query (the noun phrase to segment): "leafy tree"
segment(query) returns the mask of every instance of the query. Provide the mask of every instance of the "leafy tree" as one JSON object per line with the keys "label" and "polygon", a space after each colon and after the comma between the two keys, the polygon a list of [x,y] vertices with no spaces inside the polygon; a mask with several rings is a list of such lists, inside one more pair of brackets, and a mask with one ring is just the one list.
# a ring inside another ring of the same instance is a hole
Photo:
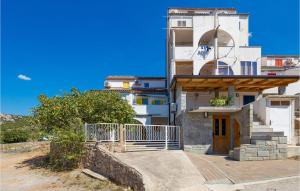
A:
{"label": "leafy tree", "polygon": [[114,123],[134,123],[134,111],[132,107],[126,101],[121,98],[120,94],[114,92],[96,91],[80,92],[76,89],[74,87],[70,93],[66,93],[62,96],[55,96],[51,98],[44,95],[39,96],[40,105],[33,109],[33,113],[34,119],[36,124],[50,132],[55,128],[70,128],[71,124],[73,124],[75,120],[80,119],[82,123],[97,123],[101,122]]}
{"label": "leafy tree", "polygon": [[39,96],[40,105],[33,109],[33,121],[37,126],[54,135],[51,141],[50,152],[49,157],[51,166],[57,170],[65,170],[77,167],[83,153],[84,149],[83,123],[99,123],[101,122],[108,123],[112,122],[117,123],[134,123],[134,110],[126,101],[121,98],[120,94],[112,92],[97,91],[79,92],[77,89],[73,88],[70,93],[66,93],[62,96],[55,96],[51,98],[44,95]]}

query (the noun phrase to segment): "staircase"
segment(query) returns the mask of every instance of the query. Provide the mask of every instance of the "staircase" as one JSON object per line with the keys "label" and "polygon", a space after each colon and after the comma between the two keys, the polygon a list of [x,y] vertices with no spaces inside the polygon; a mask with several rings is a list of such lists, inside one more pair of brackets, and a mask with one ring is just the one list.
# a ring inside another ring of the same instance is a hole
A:
{"label": "staircase", "polygon": [[280,159],[287,159],[287,138],[284,134],[284,132],[274,132],[273,129],[262,123],[260,119],[254,114],[253,119],[253,124],[251,137],[250,144],[242,144],[238,147],[234,148],[234,150],[230,152],[230,157],[236,160],[243,161],[269,160]]}
{"label": "staircase", "polygon": [[261,121],[257,115],[255,113],[253,116],[253,125],[252,132],[273,132],[273,129],[269,127],[262,122]]}
{"label": "staircase", "polygon": [[[125,145],[126,151],[152,151],[165,150],[166,148],[166,142],[164,141],[152,141],[150,142],[137,141],[133,142],[126,142],[126,147]],[[167,144],[167,149],[170,150],[177,150],[181,147],[179,147],[179,142],[177,141],[168,141]]]}

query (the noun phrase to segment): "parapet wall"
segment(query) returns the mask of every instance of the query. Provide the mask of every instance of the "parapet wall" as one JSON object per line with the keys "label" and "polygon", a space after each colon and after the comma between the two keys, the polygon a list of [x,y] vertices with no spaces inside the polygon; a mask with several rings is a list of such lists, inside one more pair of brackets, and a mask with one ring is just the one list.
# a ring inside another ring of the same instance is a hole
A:
{"label": "parapet wall", "polygon": [[239,147],[234,149],[232,158],[239,161],[246,161],[267,160],[273,160],[286,159],[287,157],[287,137],[285,136],[280,136],[278,137],[271,137],[270,140],[251,140],[251,144],[243,144]]}

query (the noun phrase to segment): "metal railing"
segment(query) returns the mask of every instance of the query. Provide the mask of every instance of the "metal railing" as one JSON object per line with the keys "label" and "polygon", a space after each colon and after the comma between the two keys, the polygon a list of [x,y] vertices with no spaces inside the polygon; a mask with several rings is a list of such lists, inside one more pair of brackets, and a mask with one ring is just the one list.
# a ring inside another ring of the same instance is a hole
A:
{"label": "metal railing", "polygon": [[119,133],[119,124],[115,123],[98,123],[96,124],[85,124],[85,137],[86,141],[95,141],[100,142],[111,141],[109,142],[119,141],[120,136]]}
{"label": "metal railing", "polygon": [[125,131],[125,140],[128,141],[179,141],[180,131],[180,130],[179,126],[159,125],[150,125],[130,124],[126,124],[124,125]]}

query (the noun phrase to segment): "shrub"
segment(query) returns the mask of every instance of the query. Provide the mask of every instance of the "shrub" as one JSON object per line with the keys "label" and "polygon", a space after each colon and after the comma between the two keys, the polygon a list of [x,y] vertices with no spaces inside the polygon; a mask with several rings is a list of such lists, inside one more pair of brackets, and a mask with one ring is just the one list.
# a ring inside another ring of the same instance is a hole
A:
{"label": "shrub", "polygon": [[51,141],[51,145],[50,149],[49,158],[50,166],[55,170],[70,170],[74,168],[78,167],[84,153],[84,136],[83,131],[78,130],[74,129],[57,129],[53,138]]}
{"label": "shrub", "polygon": [[1,127],[1,143],[10,143],[25,142],[29,139],[30,135],[30,129],[26,127],[9,127],[5,128]]}
{"label": "shrub", "polygon": [[211,106],[228,106],[230,104],[231,100],[231,99],[230,97],[222,96],[223,97],[215,98],[211,99],[209,102]]}

